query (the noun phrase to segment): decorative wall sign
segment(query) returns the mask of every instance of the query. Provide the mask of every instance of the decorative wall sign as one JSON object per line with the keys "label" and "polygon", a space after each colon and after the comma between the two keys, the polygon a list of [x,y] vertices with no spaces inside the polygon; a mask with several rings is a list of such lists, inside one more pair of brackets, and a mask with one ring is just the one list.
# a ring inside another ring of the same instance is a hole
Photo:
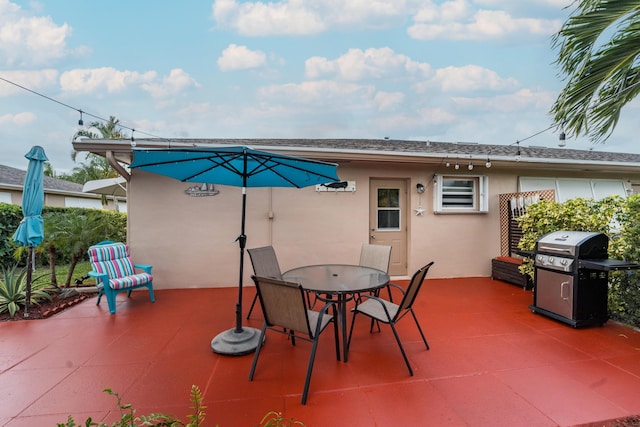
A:
{"label": "decorative wall sign", "polygon": [[328,192],[326,191],[335,192],[356,192],[356,181],[337,181],[335,182],[325,183],[316,185],[316,192]]}
{"label": "decorative wall sign", "polygon": [[219,190],[216,190],[214,184],[209,184],[203,183],[202,185],[194,186],[188,188],[185,193],[193,197],[216,196],[215,195],[219,194]]}

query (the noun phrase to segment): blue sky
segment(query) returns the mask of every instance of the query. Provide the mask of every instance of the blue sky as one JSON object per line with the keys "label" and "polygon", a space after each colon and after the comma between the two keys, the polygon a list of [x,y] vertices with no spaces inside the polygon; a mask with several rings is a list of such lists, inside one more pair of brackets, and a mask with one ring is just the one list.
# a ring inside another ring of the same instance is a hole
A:
{"label": "blue sky", "polygon": [[[54,168],[63,172],[73,168],[71,138],[76,130],[80,109],[101,118],[116,117],[139,138],[151,135],[166,138],[389,138],[510,145],[521,139],[524,145],[556,147],[559,133],[552,129],[529,139],[552,124],[549,109],[562,86],[550,40],[570,12],[571,0],[304,0],[242,1],[238,0],[128,1],[45,0],[37,1],[0,0],[0,77],[59,101],[54,102],[0,80],[0,163],[26,169],[24,155],[33,144],[43,145]],[[638,102],[628,105],[615,132],[605,145],[593,145],[585,139],[567,140],[567,148],[638,152],[634,139]],[[96,119],[85,115],[85,124]]]}

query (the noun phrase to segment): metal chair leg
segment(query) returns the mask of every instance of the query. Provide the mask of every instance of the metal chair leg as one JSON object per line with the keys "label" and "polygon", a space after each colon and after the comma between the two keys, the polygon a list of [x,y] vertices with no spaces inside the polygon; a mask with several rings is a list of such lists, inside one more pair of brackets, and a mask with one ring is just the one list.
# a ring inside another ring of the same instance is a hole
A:
{"label": "metal chair leg", "polygon": [[427,350],[431,349],[430,348],[426,339],[421,328],[417,318],[413,310],[410,310],[420,334],[425,344]]}
{"label": "metal chair leg", "polygon": [[249,319],[251,314],[258,299],[258,296],[257,291],[254,297],[251,305],[247,315],[247,319]]}
{"label": "metal chair leg", "polygon": [[395,337],[398,344],[401,352],[406,364],[409,371],[410,376],[413,376],[413,371],[411,367],[410,363],[403,347],[400,339],[396,329],[393,323],[388,324],[390,325]]}

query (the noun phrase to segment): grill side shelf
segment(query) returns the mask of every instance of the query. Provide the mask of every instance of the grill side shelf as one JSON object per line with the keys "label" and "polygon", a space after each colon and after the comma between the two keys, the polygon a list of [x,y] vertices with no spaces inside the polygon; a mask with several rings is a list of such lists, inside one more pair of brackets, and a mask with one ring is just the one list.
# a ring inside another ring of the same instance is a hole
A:
{"label": "grill side shelf", "polygon": [[640,269],[640,264],[635,263],[631,263],[623,260],[607,259],[590,259],[586,260],[582,259],[584,260],[579,260],[579,268],[583,268],[588,269],[602,271],[630,270],[636,270]]}

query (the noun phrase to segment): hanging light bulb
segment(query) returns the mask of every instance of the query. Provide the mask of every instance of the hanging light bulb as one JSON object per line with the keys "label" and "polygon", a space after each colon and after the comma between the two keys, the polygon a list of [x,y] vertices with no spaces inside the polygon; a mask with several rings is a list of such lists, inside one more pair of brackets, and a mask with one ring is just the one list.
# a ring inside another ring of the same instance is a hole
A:
{"label": "hanging light bulb", "polygon": [[485,165],[487,169],[488,168],[491,168],[492,164],[490,158],[488,157]]}
{"label": "hanging light bulb", "polygon": [[460,167],[459,163],[457,161],[454,166],[454,167],[457,171]]}
{"label": "hanging light bulb", "polygon": [[469,162],[468,168],[469,170],[473,170],[474,166],[472,162]]}
{"label": "hanging light bulb", "polygon": [[559,147],[565,147],[566,145],[566,135],[563,129],[562,129],[560,134],[559,135]]}
{"label": "hanging light bulb", "polygon": [[516,162],[519,162],[521,159],[521,153],[519,144],[519,140],[517,143],[517,150],[515,158]]}
{"label": "hanging light bulb", "polygon": [[451,162],[447,161],[446,160],[445,167],[449,168],[450,167],[450,163]]}
{"label": "hanging light bulb", "polygon": [[134,136],[135,129],[132,128],[131,141],[131,146],[134,147],[136,146],[136,144]]}
{"label": "hanging light bulb", "polygon": [[80,114],[80,118],[78,121],[78,131],[84,131],[85,129],[83,119],[83,112],[82,110],[78,110]]}

